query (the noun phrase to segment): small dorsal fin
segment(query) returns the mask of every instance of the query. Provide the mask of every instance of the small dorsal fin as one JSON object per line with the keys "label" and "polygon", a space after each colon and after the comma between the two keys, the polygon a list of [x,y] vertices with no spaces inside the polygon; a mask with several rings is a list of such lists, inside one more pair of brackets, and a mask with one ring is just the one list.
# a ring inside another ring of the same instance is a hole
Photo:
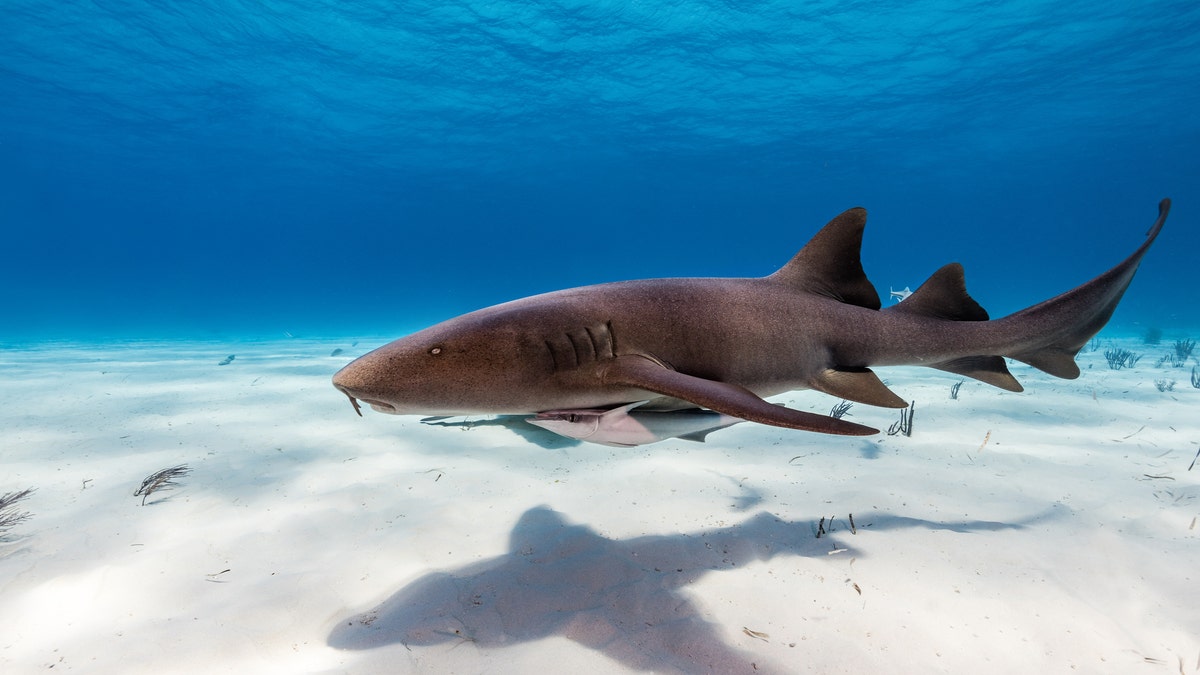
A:
{"label": "small dorsal fin", "polygon": [[707,439],[707,435],[721,429],[719,428],[715,428],[713,429],[708,429],[678,436],[679,439],[694,442],[705,443]]}
{"label": "small dorsal fin", "polygon": [[767,278],[772,280],[835,299],[841,302],[878,310],[881,304],[877,291],[867,278],[861,264],[860,251],[867,213],[865,209],[858,207],[843,212],[828,223],[783,267]]}
{"label": "small dorsal fin", "polygon": [[643,400],[619,406],[611,409],[604,412],[600,417],[619,417],[627,414],[634,409],[644,405],[650,401],[648,400]]}
{"label": "small dorsal fin", "polygon": [[937,270],[924,284],[902,301],[889,307],[884,311],[908,313],[954,321],[985,321],[989,319],[988,313],[967,293],[963,268],[959,263],[950,263]]}

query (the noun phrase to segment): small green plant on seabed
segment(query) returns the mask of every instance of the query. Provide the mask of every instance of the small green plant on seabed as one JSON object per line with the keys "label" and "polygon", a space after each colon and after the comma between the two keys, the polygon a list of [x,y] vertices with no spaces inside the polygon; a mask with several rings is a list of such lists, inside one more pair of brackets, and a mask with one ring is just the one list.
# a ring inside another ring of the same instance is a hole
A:
{"label": "small green plant on seabed", "polygon": [[35,489],[30,488],[21,491],[6,493],[0,497],[0,538],[4,537],[10,529],[30,518],[33,514],[18,509],[17,504],[30,496]]}
{"label": "small green plant on seabed", "polygon": [[160,470],[151,474],[144,479],[141,486],[134,492],[134,496],[142,496],[142,506],[146,504],[146,498],[155,492],[174,488],[179,484],[174,480],[185,476],[192,470],[184,464]]}

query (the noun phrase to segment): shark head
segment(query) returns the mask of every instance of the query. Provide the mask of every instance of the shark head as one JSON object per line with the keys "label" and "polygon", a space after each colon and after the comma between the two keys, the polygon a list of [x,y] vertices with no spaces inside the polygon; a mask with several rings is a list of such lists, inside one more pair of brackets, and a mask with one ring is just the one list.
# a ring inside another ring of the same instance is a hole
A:
{"label": "shark head", "polygon": [[357,399],[384,413],[425,415],[524,414],[548,409],[613,405],[630,401],[629,387],[603,387],[601,377],[616,355],[611,323],[582,312],[573,292],[558,292],[510,302],[462,315],[384,345],[346,365],[332,377],[334,386],[350,398],[358,410]]}
{"label": "shark head", "polygon": [[454,415],[504,411],[495,410],[495,390],[513,391],[514,399],[520,400],[520,392],[530,390],[530,385],[552,369],[543,345],[512,328],[502,315],[484,317],[468,314],[391,342],[349,363],[334,375],[332,383],[358,407],[356,400],[369,404],[375,411],[392,414]]}
{"label": "shark head", "polygon": [[578,440],[588,440],[601,428],[601,424],[607,411],[601,410],[585,410],[547,411],[539,413],[534,417],[527,418],[526,422],[553,432],[562,436]]}
{"label": "shark head", "polygon": [[607,410],[589,409],[544,411],[531,418],[526,418],[527,422],[566,437],[611,445],[630,446],[663,440],[655,437],[645,426],[629,414],[631,410],[644,404],[645,400]]}

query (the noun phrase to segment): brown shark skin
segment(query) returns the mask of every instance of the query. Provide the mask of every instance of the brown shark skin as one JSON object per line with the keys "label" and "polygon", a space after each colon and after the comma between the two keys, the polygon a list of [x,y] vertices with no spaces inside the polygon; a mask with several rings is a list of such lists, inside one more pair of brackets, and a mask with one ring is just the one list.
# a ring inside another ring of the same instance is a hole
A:
{"label": "brown shark skin", "polygon": [[891,392],[868,370],[868,366],[925,365],[969,376],[1015,392],[1022,389],[1004,365],[1004,357],[1018,359],[1062,378],[1079,376],[1073,355],[1105,325],[1166,218],[1170,200],[1161,201],[1158,218],[1142,246],[1117,266],[1072,291],[995,321],[967,294],[960,265],[946,265],[904,301],[881,311],[878,294],[863,273],[858,255],[867,212],[858,207],[833,218],[783,269],[763,279],[694,278],[627,281],[564,290],[525,298],[465,314],[382,346],[347,365],[332,378],[337,389],[384,412],[431,415],[530,414],[543,411],[609,407],[647,399],[657,408],[704,407],[760,423],[839,434],[874,433],[869,427],[771,405],[756,399],[806,387],[868,404],[902,408],[905,401]]}

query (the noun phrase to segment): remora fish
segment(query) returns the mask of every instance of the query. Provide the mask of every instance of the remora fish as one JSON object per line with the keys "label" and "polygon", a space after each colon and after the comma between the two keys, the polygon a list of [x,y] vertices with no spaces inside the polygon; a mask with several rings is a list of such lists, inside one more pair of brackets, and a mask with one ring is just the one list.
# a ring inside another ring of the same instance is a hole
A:
{"label": "remora fish", "polygon": [[358,410],[358,399],[385,413],[431,415],[512,414],[615,407],[649,399],[646,409],[705,408],[748,421],[831,434],[868,435],[879,430],[839,419],[773,405],[762,398],[805,387],[868,405],[901,408],[906,404],[870,370],[870,366],[921,365],[971,377],[1009,391],[1023,390],[1005,366],[1005,357],[1018,360],[1059,378],[1074,379],[1081,373],[1073,357],[1107,322],[1168,215],[1170,204],[1165,198],[1144,243],[1120,264],[1079,287],[995,321],[967,294],[962,267],[954,262],[941,268],[904,301],[881,310],[880,298],[861,267],[860,250],[867,211],[856,207],[837,216],[780,270],[762,279],[690,278],[628,281],[570,289],[529,297],[465,314],[389,343],[353,361],[333,376],[333,383]]}
{"label": "remora fish", "polygon": [[634,409],[648,402],[643,401],[610,409],[546,411],[524,421],[566,437],[610,446],[629,447],[653,443],[670,438],[678,438],[703,442],[708,433],[739,423],[743,420],[712,411],[695,409],[668,411],[638,411]]}

